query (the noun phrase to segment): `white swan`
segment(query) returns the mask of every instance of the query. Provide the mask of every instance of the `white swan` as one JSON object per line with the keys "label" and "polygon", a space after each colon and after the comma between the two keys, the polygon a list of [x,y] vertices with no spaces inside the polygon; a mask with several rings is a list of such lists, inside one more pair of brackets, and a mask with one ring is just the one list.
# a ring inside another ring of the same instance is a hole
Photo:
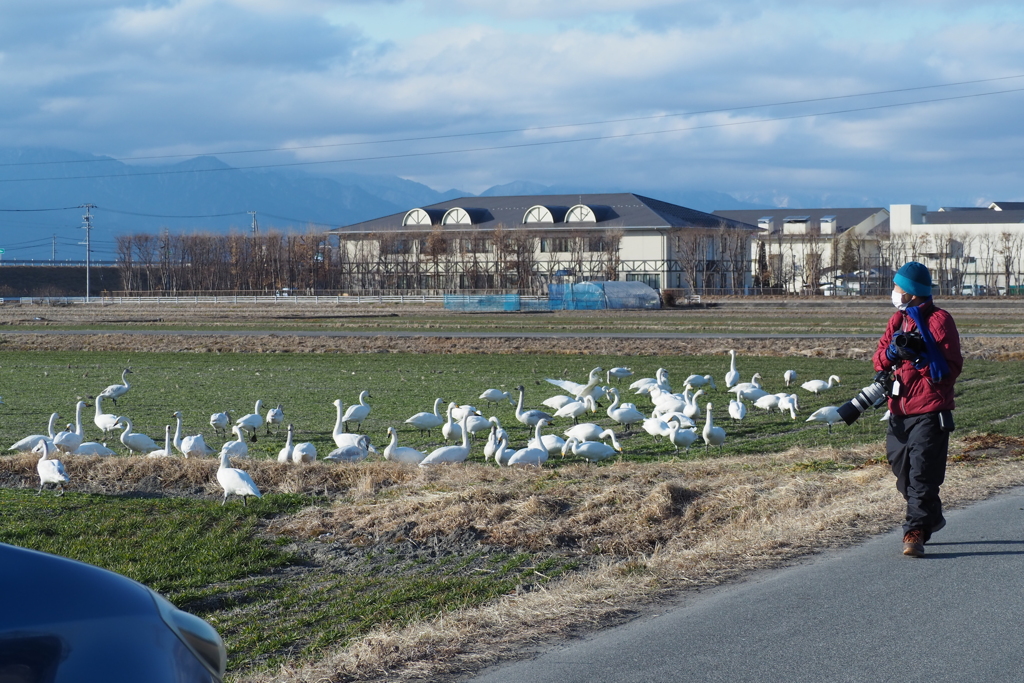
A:
{"label": "white swan", "polygon": [[127,393],[131,386],[126,379],[126,374],[132,374],[131,369],[125,368],[122,374],[122,383],[109,385],[97,397],[109,398],[116,407],[116,399]]}
{"label": "white swan", "polygon": [[529,410],[524,410],[523,406],[525,389],[523,385],[518,385],[517,390],[519,394],[515,415],[518,421],[527,426],[534,427],[539,420],[544,419],[550,422],[553,416],[543,411],[535,409]]}
{"label": "white swan", "polygon": [[576,401],[576,399],[572,397],[560,394],[548,398],[542,401],[542,405],[556,411],[568,404]]}
{"label": "white swan", "polygon": [[535,429],[535,438],[528,443],[527,447],[515,451],[508,459],[508,466],[519,465],[529,465],[540,467],[543,463],[547,461],[549,453],[540,440],[540,432],[543,426],[549,423],[547,420],[542,419],[537,422]]}
{"label": "white swan", "polygon": [[509,438],[507,432],[501,425],[499,420],[497,416],[492,416],[488,419],[496,428],[496,438],[499,439],[503,437],[507,440]]}
{"label": "white swan", "polygon": [[805,422],[822,422],[827,424],[830,435],[832,431],[832,425],[843,420],[838,412],[837,407],[833,406],[825,406],[813,412]]}
{"label": "white swan", "polygon": [[510,392],[506,392],[491,388],[484,391],[478,398],[482,400],[485,400],[492,404],[507,400],[510,405],[515,405],[515,402]]}
{"label": "white swan", "polygon": [[336,421],[332,433],[332,437],[339,449],[349,446],[358,445],[360,438],[364,435],[350,433],[346,433],[343,418],[343,412],[344,404],[339,398],[332,403],[336,409]]}
{"label": "white swan", "polygon": [[747,406],[742,401],[742,396],[737,396],[737,398],[730,401],[728,412],[730,416],[733,420],[740,420],[744,419],[747,413]]}
{"label": "white swan", "polygon": [[703,395],[704,393],[703,389],[699,389],[691,396],[688,404],[682,411],[683,415],[689,419],[694,420],[700,413],[700,409],[698,401],[699,397]]}
{"label": "white swan", "polygon": [[784,395],[779,398],[778,407],[781,412],[789,411],[792,419],[796,420],[796,413],[799,407],[798,404],[798,399],[796,394],[787,394],[789,395]]}
{"label": "white swan", "polygon": [[355,443],[339,447],[331,451],[324,459],[336,462],[348,462],[352,463],[364,461],[371,452],[377,453],[366,435],[353,435],[359,437]]}
{"label": "white swan", "polygon": [[606,413],[608,417],[622,425],[627,426],[634,423],[641,422],[645,419],[644,414],[639,411],[634,404],[630,403],[620,404],[620,396],[617,388],[612,388],[611,393],[614,399],[613,403],[607,408]]}
{"label": "white swan", "polygon": [[751,382],[739,383],[728,389],[728,391],[736,394],[749,401],[755,401],[759,398],[769,393],[763,389],[760,381],[761,377],[760,373],[755,373],[752,378]]}
{"label": "white swan", "polygon": [[784,372],[784,379],[786,387],[790,387],[792,382],[798,378],[797,372],[794,370],[788,370]]}
{"label": "white swan", "polygon": [[669,425],[666,421],[659,417],[652,417],[644,420],[642,425],[645,432],[653,436],[666,436],[668,433]]}
{"label": "white swan", "polygon": [[164,457],[173,457],[174,453],[172,448],[173,444],[171,436],[171,429],[170,425],[165,425],[165,440],[163,449],[158,449],[147,453],[147,457],[151,458]]}
{"label": "white swan", "polygon": [[580,442],[601,440],[601,436],[607,429],[594,423],[581,423],[563,432],[564,435],[569,438],[575,438]]}
{"label": "white swan", "polygon": [[147,453],[158,449],[157,443],[150,437],[141,433],[134,433],[132,420],[124,415],[119,418],[119,424],[124,430],[120,436],[120,440],[129,451],[140,453]]}
{"label": "white swan", "polygon": [[55,425],[60,416],[56,412],[51,414],[48,425],[48,435],[36,434],[25,437],[12,445],[8,450],[19,451],[35,451],[41,442],[45,441],[53,448],[53,440],[56,435],[55,430]]}
{"label": "white swan", "polygon": [[714,426],[712,418],[712,403],[706,404],[706,421],[702,433],[705,444],[706,450],[713,445],[721,447],[724,443],[726,438],[726,434],[724,429],[720,427]]}
{"label": "white swan", "polygon": [[[462,426],[457,422],[454,421],[454,412],[458,405],[453,402],[448,405],[446,417],[446,421],[442,427],[442,435],[445,442],[452,440],[461,440],[463,433]],[[468,413],[463,413],[463,417],[468,417]]]}
{"label": "white swan", "polygon": [[371,406],[367,403],[366,399],[371,397],[368,390],[362,390],[359,396],[359,403],[351,405],[346,411],[342,419],[343,424],[347,427],[347,423],[353,422],[360,426],[363,421],[367,418],[371,410]]}
{"label": "white swan", "polygon": [[587,384],[581,384],[565,380],[546,378],[547,382],[556,386],[570,393],[578,399],[582,399],[585,396],[593,394],[600,380],[600,374],[603,368],[595,367],[590,372]]}
{"label": "white swan", "polygon": [[480,415],[471,413],[466,416],[464,423],[463,423],[468,430],[471,436],[479,432],[491,429],[492,424],[489,420]]}
{"label": "white swan", "polygon": [[632,383],[629,388],[634,391],[637,395],[650,393],[651,389],[656,386],[666,392],[671,393],[671,389],[668,382],[668,371],[664,368],[659,368],[656,372],[656,378],[643,378]]}
{"label": "white swan", "polygon": [[[490,459],[494,456],[498,449],[499,443],[503,437],[498,435],[498,426],[492,422],[489,434],[484,446],[484,454],[485,460]],[[507,434],[504,437],[507,444]]]}
{"label": "white swan", "polygon": [[675,447],[676,452],[678,453],[680,446],[685,447],[688,452],[690,447],[695,442],[698,436],[695,428],[689,427],[684,428],[674,423],[670,425],[667,436],[670,441]]}
{"label": "white swan", "polygon": [[236,440],[227,441],[222,446],[220,452],[221,457],[227,455],[231,457],[242,458],[248,458],[248,447],[244,438],[244,433],[241,427],[236,424],[231,429],[236,436]]}
{"label": "white swan", "polygon": [[222,433],[226,435],[228,432],[229,425],[231,425],[230,410],[222,412],[214,413],[210,415],[209,423],[215,431],[215,434],[219,435]]}
{"label": "white swan", "polygon": [[317,451],[315,445],[311,442],[301,442],[294,445],[292,452],[292,463],[313,463],[317,458]]}
{"label": "white swan", "polygon": [[83,409],[86,405],[85,401],[80,400],[76,404],[76,420],[73,432],[70,425],[66,431],[55,435],[53,441],[55,447],[59,450],[66,453],[74,454],[84,441],[84,430],[81,419]]}
{"label": "white swan", "polygon": [[58,486],[59,491],[58,496],[62,496],[64,492],[63,485],[69,482],[69,477],[61,461],[49,459],[50,449],[50,443],[43,439],[33,451],[41,451],[41,456],[37,464],[37,471],[40,480],[40,484],[37,495],[40,495],[43,489],[46,484],[54,484]]}
{"label": "white swan", "polygon": [[274,408],[270,408],[267,412],[265,420],[266,428],[266,434],[270,436],[271,432],[270,429],[271,425],[280,425],[284,423],[285,416],[282,405],[280,403]]}
{"label": "white swan", "polygon": [[[217,471],[217,480],[225,492],[222,502],[222,506],[226,504],[228,495],[237,495],[242,497],[243,506],[247,506],[247,496],[254,496],[258,498],[263,497],[249,474],[239,469],[230,467],[229,453],[222,450],[220,457],[220,465]],[[237,424],[232,430],[240,430]]]}
{"label": "white swan", "polygon": [[83,437],[79,435],[72,430],[72,425],[68,424],[65,430],[56,434],[52,441],[53,446],[59,451],[64,453],[73,454],[83,442]]}
{"label": "white swan", "polygon": [[597,413],[597,407],[593,397],[588,395],[579,401],[573,401],[564,405],[555,412],[554,417],[572,417],[574,425],[578,423],[578,418],[588,410],[592,413]]}
{"label": "white swan", "polygon": [[779,396],[772,394],[767,394],[754,401],[754,406],[768,412],[778,407],[779,401]]}
{"label": "white swan", "polygon": [[383,455],[386,460],[418,465],[427,455],[425,452],[409,447],[402,447],[398,445],[398,437],[397,430],[393,427],[388,427],[387,431],[390,437],[390,442],[383,451]]}
{"label": "white swan", "polygon": [[83,456],[99,456],[104,457],[116,455],[116,452],[108,448],[105,444],[97,442],[83,442],[73,454]]}
{"label": "white swan", "polygon": [[446,421],[439,412],[443,399],[438,397],[434,403],[433,412],[420,412],[412,416],[403,422],[409,424],[422,431],[427,431],[442,425]]}
{"label": "white swan", "polygon": [[633,375],[634,374],[629,368],[623,367],[615,367],[608,370],[606,374],[606,380],[610,385],[612,381],[611,377],[615,377],[618,380],[624,379]]}
{"label": "white swan", "polygon": [[119,416],[103,412],[102,405],[102,395],[96,397],[94,405],[95,409],[94,420],[94,424],[106,435],[118,427]]}
{"label": "white swan", "polygon": [[292,462],[293,438],[293,425],[289,424],[287,430],[286,443],[280,450],[277,459],[279,463],[288,463]]}
{"label": "white swan", "polygon": [[87,405],[85,401],[79,400],[76,404],[76,419],[74,432],[79,436],[84,438],[84,428],[81,417],[84,409]]}
{"label": "white swan", "polygon": [[470,450],[468,438],[468,430],[462,425],[462,445],[444,446],[436,449],[426,456],[419,464],[420,467],[426,467],[434,464],[463,462],[468,458]]}
{"label": "white swan", "polygon": [[182,436],[182,432],[183,416],[181,411],[174,411],[173,416],[176,420],[176,427],[173,442],[174,446],[187,458],[192,457],[207,457],[217,452],[206,444],[203,435]]}
{"label": "white swan", "polygon": [[562,451],[563,456],[570,451],[575,455],[581,457],[590,462],[595,462],[606,459],[622,452],[622,450],[611,430],[605,430],[604,434],[608,436],[612,442],[611,446],[599,441],[582,441],[572,436],[564,445]]}
{"label": "white swan", "polygon": [[264,418],[260,413],[263,407],[263,400],[257,400],[255,404],[253,413],[247,414],[236,420],[235,425],[248,434],[254,444],[257,440],[257,430],[264,425]]}
{"label": "white swan", "polygon": [[512,454],[512,452],[508,447],[507,436],[503,436],[498,439],[493,457],[496,463],[500,466],[507,466],[509,458]]}
{"label": "white swan", "polygon": [[811,380],[806,382],[801,385],[802,388],[812,393],[819,394],[830,389],[835,385],[838,386],[840,383],[840,378],[836,375],[831,375],[829,378],[827,383],[822,380]]}
{"label": "white swan", "polygon": [[710,375],[699,375],[695,374],[687,377],[684,385],[691,388],[696,388],[704,386],[709,386],[713,389],[717,389],[712,376]]}
{"label": "white swan", "polygon": [[[547,420],[541,420],[536,424],[534,437],[527,443],[528,447],[538,447],[543,448],[546,452],[551,453],[559,451],[564,444],[564,439],[555,434],[551,434],[541,435],[542,426],[549,424]],[[588,395],[587,399],[591,399]]]}
{"label": "white swan", "polygon": [[736,354],[734,349],[729,351],[731,357],[730,364],[730,370],[726,373],[725,378],[727,389],[732,387],[738,383],[740,378],[740,374],[736,368]]}

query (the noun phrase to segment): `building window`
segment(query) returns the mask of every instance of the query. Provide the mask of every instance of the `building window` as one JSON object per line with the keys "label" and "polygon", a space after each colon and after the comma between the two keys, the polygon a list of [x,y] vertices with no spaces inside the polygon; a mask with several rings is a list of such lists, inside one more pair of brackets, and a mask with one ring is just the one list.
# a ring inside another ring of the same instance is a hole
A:
{"label": "building window", "polygon": [[594,211],[588,206],[582,204],[578,204],[570,208],[566,215],[564,222],[568,223],[575,222],[596,222],[596,217]]}
{"label": "building window", "polygon": [[401,239],[383,241],[381,246],[383,254],[408,254],[412,252],[412,247],[413,243],[411,240]]}
{"label": "building window", "polygon": [[607,252],[611,247],[611,242],[603,236],[593,236],[586,238],[586,252]]}
{"label": "building window", "polygon": [[470,214],[462,208],[458,207],[455,207],[448,210],[444,215],[442,219],[442,225],[472,225],[472,220]]}
{"label": "building window", "polygon": [[411,210],[404,216],[402,223],[403,226],[423,225],[428,226],[432,224],[431,218],[427,212],[419,208]]}
{"label": "building window", "polygon": [[550,224],[555,222],[549,209],[541,205],[537,205],[530,208],[525,214],[523,220],[523,224],[540,223],[545,223]]}
{"label": "building window", "polygon": [[540,242],[540,251],[543,253],[566,253],[572,251],[570,238],[564,237],[556,238],[542,238]]}
{"label": "building window", "polygon": [[637,281],[646,284],[653,289],[660,290],[660,274],[652,273],[626,273],[626,281]]}
{"label": "building window", "polygon": [[472,238],[463,240],[463,248],[466,253],[490,253],[492,250],[492,243],[490,239],[484,238]]}

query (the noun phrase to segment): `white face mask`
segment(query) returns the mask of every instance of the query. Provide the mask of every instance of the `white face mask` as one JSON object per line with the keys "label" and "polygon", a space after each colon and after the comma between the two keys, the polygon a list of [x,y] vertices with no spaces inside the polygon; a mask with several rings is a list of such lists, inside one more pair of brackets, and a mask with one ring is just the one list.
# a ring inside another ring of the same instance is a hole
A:
{"label": "white face mask", "polygon": [[899,310],[905,310],[907,306],[902,302],[903,294],[894,290],[893,290],[891,295],[891,299],[894,306]]}

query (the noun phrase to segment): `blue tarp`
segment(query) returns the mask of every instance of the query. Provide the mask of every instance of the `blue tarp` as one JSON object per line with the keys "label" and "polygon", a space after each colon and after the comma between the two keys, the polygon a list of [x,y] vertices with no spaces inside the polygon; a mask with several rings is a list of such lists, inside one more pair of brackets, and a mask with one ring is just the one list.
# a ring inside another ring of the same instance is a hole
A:
{"label": "blue tarp", "polygon": [[658,293],[642,282],[603,281],[571,284],[548,284],[548,301],[523,301],[518,294],[496,295],[444,295],[444,305],[446,310],[493,312],[509,311],[634,309],[657,309],[661,307],[661,301]]}

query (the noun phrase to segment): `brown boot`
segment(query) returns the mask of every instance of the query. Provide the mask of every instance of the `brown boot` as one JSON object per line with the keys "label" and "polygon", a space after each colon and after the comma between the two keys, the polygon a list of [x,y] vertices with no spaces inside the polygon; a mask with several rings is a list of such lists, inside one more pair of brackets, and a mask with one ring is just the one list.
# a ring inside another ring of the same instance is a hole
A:
{"label": "brown boot", "polygon": [[921,557],[925,555],[924,540],[924,532],[920,529],[913,529],[905,533],[903,540],[903,554],[912,557]]}

